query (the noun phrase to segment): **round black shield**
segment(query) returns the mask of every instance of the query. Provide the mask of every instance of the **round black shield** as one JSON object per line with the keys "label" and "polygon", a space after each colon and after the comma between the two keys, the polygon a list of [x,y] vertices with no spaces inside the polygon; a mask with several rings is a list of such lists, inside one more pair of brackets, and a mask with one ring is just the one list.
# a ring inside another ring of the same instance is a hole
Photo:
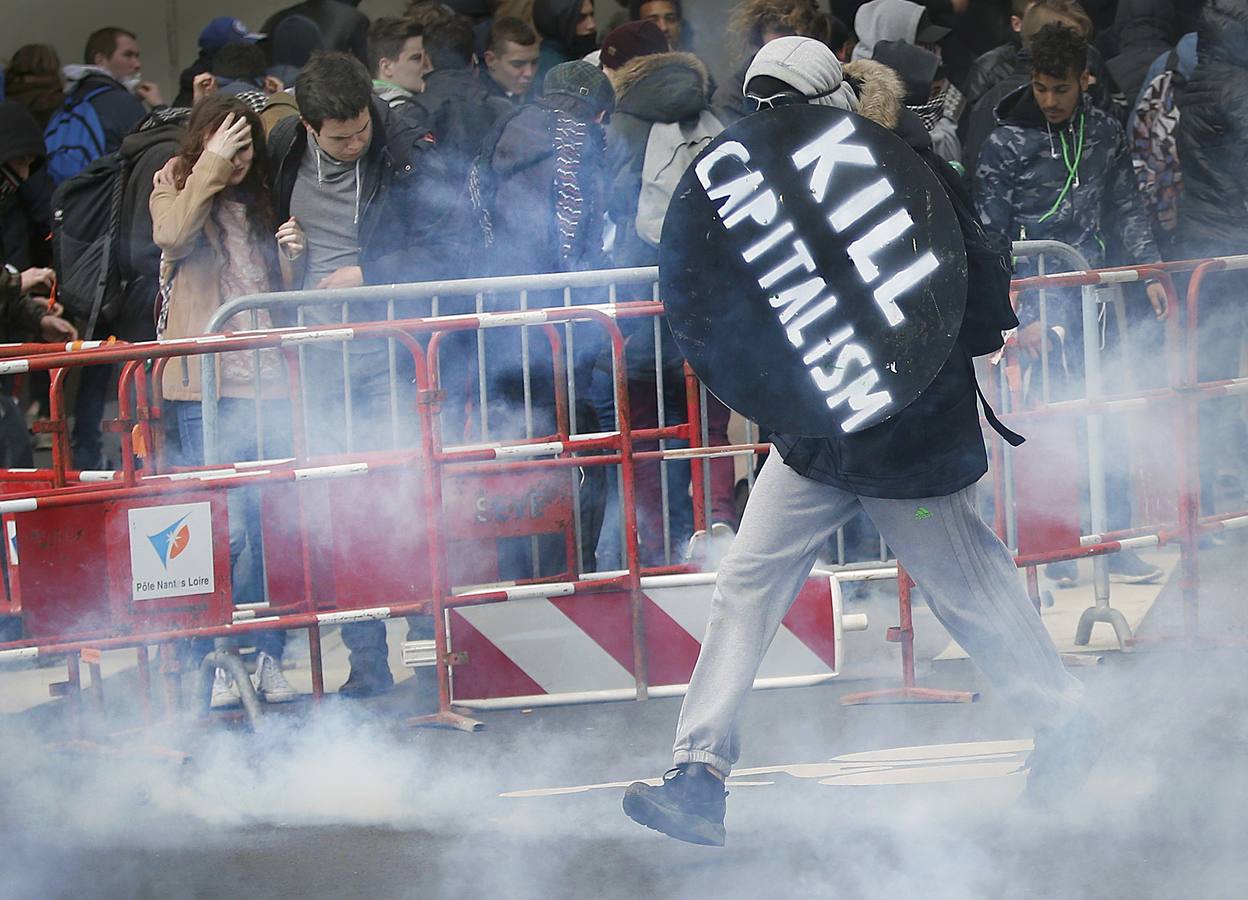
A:
{"label": "round black shield", "polygon": [[799,435],[825,436],[862,430],[899,412],[927,387],[950,354],[963,316],[967,282],[965,251],[956,214],[938,179],[901,139],[867,119],[829,107],[797,106],[759,112],[738,122],[715,139],[684,174],[667,212],[659,251],[662,297],[673,334],[696,374],[725,404],[772,430]]}

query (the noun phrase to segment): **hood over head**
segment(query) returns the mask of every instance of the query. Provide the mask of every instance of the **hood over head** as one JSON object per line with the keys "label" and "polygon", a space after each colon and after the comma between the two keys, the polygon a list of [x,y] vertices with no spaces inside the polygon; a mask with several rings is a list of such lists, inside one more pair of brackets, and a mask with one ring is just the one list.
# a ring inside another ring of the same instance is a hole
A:
{"label": "hood over head", "polygon": [[534,27],[542,38],[549,38],[569,45],[575,43],[575,30],[583,0],[535,0],[532,13]]}
{"label": "hood over head", "polygon": [[1200,61],[1215,61],[1241,68],[1248,68],[1248,0],[1207,0],[1198,27],[1198,57]]}
{"label": "hood over head", "polygon": [[0,165],[23,156],[36,156],[36,166],[43,160],[46,154],[42,131],[32,114],[22,105],[15,101],[0,101]]}
{"label": "hood over head", "polygon": [[743,89],[747,88],[753,78],[763,76],[773,77],[793,87],[811,100],[812,104],[830,106],[849,111],[857,109],[858,100],[851,86],[846,83],[841,65],[834,54],[825,44],[812,38],[789,36],[776,39],[763,46],[755,55],[746,72]]}
{"label": "hood over head", "polygon": [[876,43],[884,41],[901,41],[912,44],[921,43],[936,43],[949,33],[950,29],[928,23],[925,18],[926,8],[909,0],[872,0],[859,8],[854,20],[854,30],[860,40],[853,52],[853,59],[871,59]]}
{"label": "hood over head", "polygon": [[876,45],[872,61],[880,62],[895,71],[901,78],[905,88],[905,105],[916,106],[927,103],[931,96],[932,85],[940,66],[940,59],[933,53],[917,46],[897,41],[885,41]]}
{"label": "hood over head", "polygon": [[710,89],[710,77],[705,65],[693,53],[669,52],[638,57],[623,66],[611,76],[615,88],[617,110],[650,122],[678,122],[695,117],[707,106]]}

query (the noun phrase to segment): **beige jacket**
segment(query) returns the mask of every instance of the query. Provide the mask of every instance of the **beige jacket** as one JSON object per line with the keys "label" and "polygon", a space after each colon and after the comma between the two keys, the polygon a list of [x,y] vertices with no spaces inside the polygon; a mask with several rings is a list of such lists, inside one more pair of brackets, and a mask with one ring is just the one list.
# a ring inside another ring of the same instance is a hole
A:
{"label": "beige jacket", "polygon": [[[206,325],[221,303],[221,271],[224,261],[221,232],[209,216],[216,196],[227,186],[232,167],[229,161],[211,152],[203,152],[191,171],[182,190],[168,184],[155,187],[149,201],[153,224],[153,240],[162,251],[161,284],[170,283],[166,324],[161,337],[170,339],[204,334]],[[162,384],[166,400],[201,400],[200,367],[198,357],[173,358],[166,367]],[[221,366],[218,366],[219,396],[252,397],[252,388],[220,380]],[[287,290],[299,282],[296,266],[279,253],[282,285]],[[285,396],[281,386],[263,382],[264,397]]]}

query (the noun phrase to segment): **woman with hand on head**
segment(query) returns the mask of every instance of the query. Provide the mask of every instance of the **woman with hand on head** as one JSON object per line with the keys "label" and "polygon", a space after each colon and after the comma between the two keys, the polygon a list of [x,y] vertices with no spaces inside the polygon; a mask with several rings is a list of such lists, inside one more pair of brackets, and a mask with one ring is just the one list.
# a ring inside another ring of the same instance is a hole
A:
{"label": "woman with hand on head", "polygon": [[[161,339],[201,335],[219,306],[246,295],[290,288],[298,283],[305,246],[304,233],[294,218],[276,227],[267,175],[264,134],[259,117],[239,99],[213,94],[196,104],[179,151],[155,177],[150,201],[154,241],[162,250],[158,334]],[[218,404],[217,453],[214,463],[274,457],[289,454],[289,410],[281,361],[276,351],[226,353],[217,356]],[[231,578],[236,604],[263,600],[259,500],[254,491],[229,491]],[[205,465],[199,359],[171,359],[161,386],[179,433],[185,465]],[[282,674],[280,664],[285,634],[258,631],[256,689],[267,702],[291,701],[296,695]],[[239,702],[238,687],[219,669],[211,698],[214,708]],[[267,314],[233,318],[224,330],[272,327]]]}

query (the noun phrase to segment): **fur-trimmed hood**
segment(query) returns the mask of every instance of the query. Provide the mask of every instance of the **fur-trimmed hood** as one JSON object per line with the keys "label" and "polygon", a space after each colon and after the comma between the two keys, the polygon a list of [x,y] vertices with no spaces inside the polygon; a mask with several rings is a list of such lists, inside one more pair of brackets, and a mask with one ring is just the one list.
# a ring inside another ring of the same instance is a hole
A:
{"label": "fur-trimmed hood", "polygon": [[857,113],[890,130],[895,130],[901,120],[905,87],[900,77],[894,70],[883,64],[870,59],[861,59],[845,64],[843,70],[845,79],[851,83],[858,96]]}
{"label": "fur-trimmed hood", "polygon": [[638,56],[610,75],[616,94],[616,111],[654,122],[678,122],[694,117],[709,104],[711,79],[707,68],[697,56],[683,51]]}

